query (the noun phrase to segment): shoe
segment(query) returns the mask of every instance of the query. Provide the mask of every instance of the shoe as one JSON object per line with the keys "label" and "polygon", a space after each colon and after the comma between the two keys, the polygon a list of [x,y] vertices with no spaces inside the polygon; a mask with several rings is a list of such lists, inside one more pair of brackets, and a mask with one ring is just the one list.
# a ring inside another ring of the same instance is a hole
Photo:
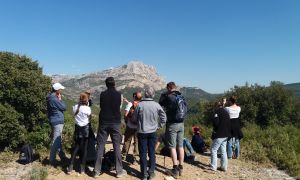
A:
{"label": "shoe", "polygon": [[67,167],[67,173],[68,175],[72,173],[73,169],[73,165],[69,165],[69,167]]}
{"label": "shoe", "polygon": [[143,176],[145,177],[141,178],[141,180],[148,180],[148,177],[147,176]]}
{"label": "shoe", "polygon": [[182,176],[183,174],[183,167],[184,166],[180,165],[178,167],[179,176]]}
{"label": "shoe", "polygon": [[221,168],[216,169],[223,172],[224,172],[228,171],[227,170],[223,168],[219,167]]}
{"label": "shoe", "polygon": [[154,174],[156,173],[150,173],[149,180],[154,180],[156,175]]}
{"label": "shoe", "polygon": [[179,176],[178,168],[174,168],[170,170],[167,170],[166,172],[167,174],[175,178],[176,180]]}
{"label": "shoe", "polygon": [[118,173],[116,177],[119,178],[121,178],[125,176],[126,174],[127,176],[127,171],[125,171],[124,169],[119,173]]}
{"label": "shoe", "polygon": [[79,174],[80,172],[80,174],[85,173],[85,165],[81,165],[80,168]]}
{"label": "shoe", "polygon": [[93,173],[92,177],[96,179],[97,178],[101,175],[101,172],[99,172],[93,171]]}

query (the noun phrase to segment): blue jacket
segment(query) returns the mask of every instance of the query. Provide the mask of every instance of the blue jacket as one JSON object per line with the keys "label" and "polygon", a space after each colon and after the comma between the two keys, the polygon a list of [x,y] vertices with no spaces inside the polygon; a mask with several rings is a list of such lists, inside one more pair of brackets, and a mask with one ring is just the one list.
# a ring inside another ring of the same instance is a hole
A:
{"label": "blue jacket", "polygon": [[49,123],[53,126],[60,124],[64,124],[64,111],[66,111],[66,106],[64,102],[59,100],[55,95],[54,93],[50,93],[46,98],[47,103],[47,107]]}

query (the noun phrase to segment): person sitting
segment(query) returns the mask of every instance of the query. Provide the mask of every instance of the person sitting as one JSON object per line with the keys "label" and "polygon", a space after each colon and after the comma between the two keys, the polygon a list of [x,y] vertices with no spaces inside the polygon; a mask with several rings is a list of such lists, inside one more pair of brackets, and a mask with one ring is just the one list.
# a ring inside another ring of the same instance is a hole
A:
{"label": "person sitting", "polygon": [[[159,154],[163,156],[167,156],[170,157],[170,150],[167,146],[167,143],[165,133],[162,133],[157,140],[155,147],[156,152],[159,148],[162,143],[163,146],[160,151]],[[185,138],[183,139],[184,155],[185,153],[184,161],[194,160],[195,158],[195,152],[192,146],[187,138]]]}
{"label": "person sitting", "polygon": [[192,138],[192,142],[191,143],[194,150],[198,153],[204,153],[205,145],[205,143],[203,137],[201,135],[201,129],[199,127],[195,127],[194,130],[194,134]]}

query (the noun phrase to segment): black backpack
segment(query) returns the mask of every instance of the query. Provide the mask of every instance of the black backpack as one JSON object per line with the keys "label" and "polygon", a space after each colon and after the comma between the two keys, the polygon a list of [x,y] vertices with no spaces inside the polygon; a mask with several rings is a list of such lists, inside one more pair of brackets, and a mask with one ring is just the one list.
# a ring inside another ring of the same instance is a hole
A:
{"label": "black backpack", "polygon": [[176,94],[175,93],[176,101],[177,108],[176,111],[176,120],[179,122],[183,122],[186,116],[187,112],[187,104],[185,99],[182,95]]}
{"label": "black backpack", "polygon": [[106,152],[103,158],[102,166],[102,170],[105,171],[109,172],[115,170],[115,164],[116,162],[114,150],[109,150],[111,151]]}
{"label": "black backpack", "polygon": [[25,165],[30,163],[33,162],[33,150],[31,145],[29,144],[25,144],[27,145],[22,146],[20,153],[18,162],[21,164]]}

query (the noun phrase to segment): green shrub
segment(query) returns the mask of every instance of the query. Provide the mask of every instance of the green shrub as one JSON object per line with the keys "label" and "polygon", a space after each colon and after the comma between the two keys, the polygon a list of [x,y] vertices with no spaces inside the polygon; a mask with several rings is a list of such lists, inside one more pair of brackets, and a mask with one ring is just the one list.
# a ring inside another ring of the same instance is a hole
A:
{"label": "green shrub", "polygon": [[31,180],[46,180],[48,175],[48,171],[47,168],[43,167],[39,167],[37,168],[33,168],[33,169],[29,174],[28,178],[26,179]]}

